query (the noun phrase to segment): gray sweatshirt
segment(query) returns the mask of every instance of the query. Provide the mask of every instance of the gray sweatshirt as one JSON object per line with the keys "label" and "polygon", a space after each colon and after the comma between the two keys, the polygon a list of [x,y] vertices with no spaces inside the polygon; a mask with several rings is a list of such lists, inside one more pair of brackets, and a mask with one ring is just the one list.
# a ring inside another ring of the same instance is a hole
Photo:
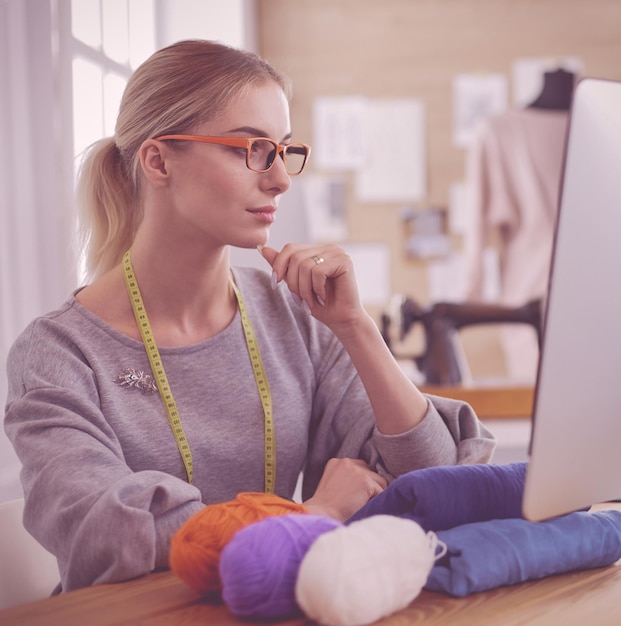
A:
{"label": "gray sweatshirt", "polygon": [[[238,492],[264,490],[264,416],[238,314],[223,332],[196,345],[159,350],[194,461],[194,481],[190,484],[159,393],[149,389],[150,366],[143,344],[113,329],[71,297],[57,310],[33,321],[12,346],[7,365],[9,389],[4,426],[23,465],[21,476],[26,499],[24,523],[33,536],[57,557],[64,591],[94,584],[125,580],[167,565],[170,539],[178,528],[205,505],[233,499]],[[292,498],[298,477],[303,470],[303,499],[312,496],[327,461],[333,457],[359,457],[388,478],[429,465],[488,462],[494,447],[493,439],[467,404],[432,396],[428,413],[417,427],[400,435],[383,435],[377,430],[369,400],[348,354],[328,328],[302,311],[284,286],[272,290],[267,272],[238,268],[234,274],[255,332],[273,399],[276,467],[275,493]],[[133,385],[126,374],[135,373]]]}

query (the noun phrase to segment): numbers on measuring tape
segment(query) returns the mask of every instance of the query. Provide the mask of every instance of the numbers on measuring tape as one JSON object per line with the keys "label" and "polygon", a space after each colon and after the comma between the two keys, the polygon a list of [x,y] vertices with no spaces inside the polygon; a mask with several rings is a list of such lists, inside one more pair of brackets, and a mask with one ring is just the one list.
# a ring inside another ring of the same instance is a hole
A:
{"label": "numbers on measuring tape", "polygon": [[235,283],[231,279],[231,284],[237,298],[249,355],[264,414],[264,422],[265,484],[265,492],[274,494],[275,480],[275,452],[274,429],[271,392],[252,325],[246,311],[245,303]]}

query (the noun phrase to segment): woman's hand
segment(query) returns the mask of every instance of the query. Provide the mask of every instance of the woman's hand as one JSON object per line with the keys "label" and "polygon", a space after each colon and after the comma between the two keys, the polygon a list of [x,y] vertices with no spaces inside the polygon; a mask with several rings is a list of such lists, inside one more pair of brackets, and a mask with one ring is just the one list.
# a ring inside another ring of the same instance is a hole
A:
{"label": "woman's hand", "polygon": [[345,328],[354,321],[366,315],[360,300],[352,260],[341,247],[331,244],[322,246],[298,244],[286,244],[280,252],[267,246],[260,250],[263,256],[272,267],[274,280],[278,282],[284,281],[290,290],[303,301],[312,315],[324,323],[337,333],[340,327]]}
{"label": "woman's hand", "polygon": [[428,400],[408,378],[390,351],[376,323],[363,307],[359,295],[352,260],[339,245],[316,245],[286,244],[280,252],[267,246],[261,249],[262,255],[272,265],[274,281],[284,281],[293,294],[300,298],[313,316],[328,326],[344,346],[357,370],[371,403],[378,428],[383,434],[392,435],[405,433],[420,424],[428,411]]}
{"label": "woman's hand", "polygon": [[327,515],[344,522],[363,506],[370,499],[385,489],[387,485],[386,480],[377,473],[372,471],[364,461],[350,458],[333,458],[328,461],[314,495],[304,503],[310,514]]}

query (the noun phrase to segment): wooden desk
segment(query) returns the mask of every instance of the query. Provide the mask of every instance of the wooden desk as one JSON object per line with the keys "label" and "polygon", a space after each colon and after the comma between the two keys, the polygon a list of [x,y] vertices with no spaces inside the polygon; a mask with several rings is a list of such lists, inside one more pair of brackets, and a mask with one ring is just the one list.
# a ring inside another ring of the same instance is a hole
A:
{"label": "wooden desk", "polygon": [[534,395],[534,387],[522,386],[501,386],[479,387],[453,386],[438,386],[422,385],[421,392],[462,400],[469,403],[481,419],[496,418],[530,418],[532,414]]}
{"label": "wooden desk", "polygon": [[[621,622],[621,560],[613,566],[556,576],[459,598],[423,591],[407,609],[377,622],[380,626],[406,626],[420,624],[427,626],[564,626],[619,626]],[[169,571],[120,584],[96,586],[16,607],[0,612],[0,626],[190,626],[194,624],[226,626],[247,625],[251,622],[235,619],[224,605],[212,604],[200,599]],[[300,619],[277,622],[281,626],[311,626],[311,621]],[[600,508],[621,508],[621,504],[616,504]]]}

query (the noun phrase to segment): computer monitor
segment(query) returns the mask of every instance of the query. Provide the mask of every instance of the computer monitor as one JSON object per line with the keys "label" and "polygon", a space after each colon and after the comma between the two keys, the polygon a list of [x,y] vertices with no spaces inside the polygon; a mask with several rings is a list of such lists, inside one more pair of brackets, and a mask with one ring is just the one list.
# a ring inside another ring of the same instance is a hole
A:
{"label": "computer monitor", "polygon": [[538,521],[588,507],[593,504],[621,497],[621,82],[586,77],[577,83],[571,108],[558,213],[533,411],[533,421],[522,513],[527,519]]}

